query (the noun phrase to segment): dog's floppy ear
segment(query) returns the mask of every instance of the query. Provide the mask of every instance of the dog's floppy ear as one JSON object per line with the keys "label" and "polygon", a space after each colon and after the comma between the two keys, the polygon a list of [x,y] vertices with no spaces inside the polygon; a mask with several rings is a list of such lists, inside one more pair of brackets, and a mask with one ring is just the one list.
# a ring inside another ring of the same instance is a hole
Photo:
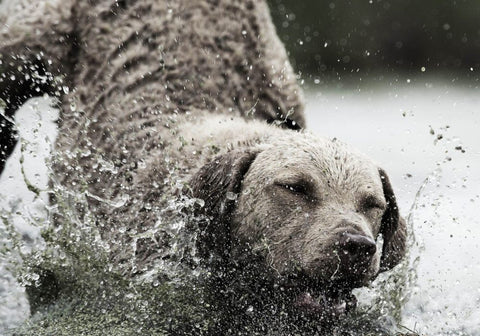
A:
{"label": "dog's floppy ear", "polygon": [[395,196],[391,184],[387,175],[383,169],[379,169],[379,172],[383,188],[384,195],[387,202],[387,208],[383,215],[380,232],[383,234],[383,247],[382,256],[380,264],[380,271],[382,272],[390,269],[397,265],[405,254],[406,248],[407,229],[405,220],[400,215]]}
{"label": "dog's floppy ear", "polygon": [[243,179],[255,158],[257,153],[252,151],[238,150],[233,150],[225,154],[218,156],[208,163],[199,169],[190,182],[192,196],[203,200],[204,204],[199,212],[206,217],[200,223],[200,231],[198,248],[200,253],[203,257],[209,257],[214,253],[221,257],[228,255],[230,248],[230,223],[238,193],[240,192]]}

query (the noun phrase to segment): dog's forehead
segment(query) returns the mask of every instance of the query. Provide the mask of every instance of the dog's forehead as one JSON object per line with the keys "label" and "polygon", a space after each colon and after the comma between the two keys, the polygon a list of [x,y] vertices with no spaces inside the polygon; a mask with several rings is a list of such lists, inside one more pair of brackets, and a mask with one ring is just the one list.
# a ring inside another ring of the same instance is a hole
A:
{"label": "dog's forehead", "polygon": [[270,172],[275,175],[296,175],[323,181],[347,188],[352,191],[359,189],[359,190],[368,189],[374,192],[382,189],[381,181],[378,170],[378,166],[370,159],[352,147],[340,141],[317,136],[307,133],[297,134],[296,135],[274,141],[271,147],[265,153],[269,161],[277,163],[268,165],[274,170]]}

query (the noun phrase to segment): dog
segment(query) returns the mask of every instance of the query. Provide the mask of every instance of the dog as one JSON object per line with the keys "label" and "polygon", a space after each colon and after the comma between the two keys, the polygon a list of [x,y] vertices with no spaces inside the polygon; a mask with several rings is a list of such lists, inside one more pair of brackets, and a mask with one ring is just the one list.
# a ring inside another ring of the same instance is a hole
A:
{"label": "dog", "polygon": [[[396,266],[405,253],[406,227],[386,172],[369,159],[341,142],[316,136],[306,131],[301,92],[263,1],[203,0],[190,1],[114,0],[67,1],[58,6],[42,8],[42,14],[24,24],[15,24],[2,36],[0,98],[7,103],[2,128],[2,163],[8,157],[16,138],[11,118],[18,107],[30,97],[47,93],[59,97],[61,113],[52,169],[52,202],[58,206],[46,240],[52,247],[49,257],[31,266],[41,278],[26,288],[36,320],[49,320],[53,308],[55,323],[36,323],[25,334],[48,330],[59,335],[72,333],[72,328],[87,328],[80,318],[89,306],[90,333],[107,331],[112,326],[96,314],[108,307],[117,320],[173,334],[265,334],[267,329],[278,335],[298,330],[313,332],[348,313],[357,304],[352,289],[366,285],[380,273]],[[166,304],[168,295],[178,291],[179,278],[161,273],[168,264],[195,274],[195,286],[189,286],[189,298],[174,296],[176,303]],[[135,299],[118,299],[118,289],[172,282],[178,283],[167,290],[136,290]],[[144,301],[151,303],[141,320],[128,317]],[[59,252],[68,256],[69,264],[52,261]],[[380,251],[379,236],[384,242]],[[66,307],[77,307],[68,313]],[[91,285],[100,278],[101,284]]]}

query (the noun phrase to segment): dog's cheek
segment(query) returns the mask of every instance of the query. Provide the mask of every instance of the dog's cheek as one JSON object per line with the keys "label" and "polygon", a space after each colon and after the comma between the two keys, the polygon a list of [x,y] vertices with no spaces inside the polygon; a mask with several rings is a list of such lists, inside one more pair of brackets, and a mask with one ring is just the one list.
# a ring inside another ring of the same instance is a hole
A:
{"label": "dog's cheek", "polygon": [[232,221],[232,234],[240,245],[247,244],[249,249],[266,261],[266,264],[271,266],[284,264],[288,258],[288,254],[284,255],[287,251],[283,247],[279,249],[273,242],[279,240],[284,240],[276,234],[282,235],[281,224],[285,219],[280,210],[275,207],[268,197],[264,197],[264,191],[254,187],[250,188],[247,185],[242,192],[239,197]]}
{"label": "dog's cheek", "polygon": [[260,238],[258,238],[261,234],[263,221],[257,212],[262,208],[262,201],[257,199],[258,193],[255,188],[250,187],[248,186],[244,186],[236,202],[236,207],[233,214],[231,226],[233,235],[240,241],[251,243]]}

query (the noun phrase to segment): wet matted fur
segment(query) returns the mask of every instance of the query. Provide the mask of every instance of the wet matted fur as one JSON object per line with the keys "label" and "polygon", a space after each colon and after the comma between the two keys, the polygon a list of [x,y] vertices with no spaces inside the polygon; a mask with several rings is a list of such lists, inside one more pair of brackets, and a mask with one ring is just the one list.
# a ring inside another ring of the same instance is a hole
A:
{"label": "wet matted fur", "polygon": [[[60,6],[35,7],[40,15],[10,27],[1,38],[2,74],[0,97],[7,103],[6,112],[8,119],[27,98],[44,93],[59,96],[61,112],[52,179],[52,194],[57,206],[54,223],[44,231],[51,250],[29,264],[41,278],[28,287],[34,318],[24,333],[49,333],[130,334],[138,327],[151,334],[257,334],[314,331],[356,306],[350,290],[368,283],[380,272],[395,266],[404,254],[406,232],[387,174],[370,160],[341,142],[320,138],[306,132],[301,94],[284,49],[277,37],[264,1],[205,0],[155,1],[151,0],[93,1],[63,1]],[[14,142],[12,126],[9,119],[2,127],[6,155]],[[374,241],[383,236],[383,251],[376,250]]]}

